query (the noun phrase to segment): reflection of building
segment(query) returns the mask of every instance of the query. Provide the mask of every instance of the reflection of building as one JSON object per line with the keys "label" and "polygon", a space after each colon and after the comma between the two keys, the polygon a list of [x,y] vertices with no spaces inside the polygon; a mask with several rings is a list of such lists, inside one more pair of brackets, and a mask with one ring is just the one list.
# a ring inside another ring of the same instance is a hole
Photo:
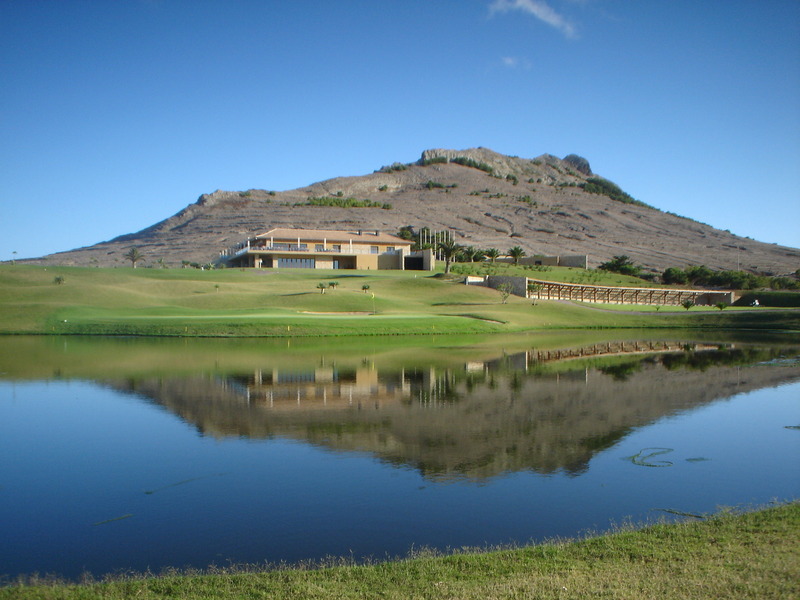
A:
{"label": "reflection of building", "polygon": [[368,407],[378,408],[401,404],[435,405],[440,402],[448,402],[454,399],[453,371],[447,370],[437,372],[434,368],[414,369],[401,369],[397,371],[378,371],[372,364],[358,367],[320,366],[304,369],[259,369],[249,376],[226,377],[224,384],[227,389],[242,400],[252,405],[279,411],[289,410],[361,408]]}
{"label": "reflection of building", "polygon": [[240,247],[230,250],[227,254],[229,263],[233,266],[264,268],[356,269],[363,270],[433,270],[433,259],[431,251],[411,253],[412,241],[378,231],[363,231],[317,230],[278,228],[249,239]]}
{"label": "reflection of building", "polygon": [[290,410],[298,408],[304,409],[343,408],[368,405],[378,407],[397,403],[410,396],[411,389],[402,372],[380,374],[374,367],[340,368],[333,366],[320,366],[302,370],[271,369],[254,371],[253,376],[233,378],[240,390],[250,404],[263,405],[273,409]]}
{"label": "reflection of building", "polygon": [[[205,434],[221,438],[232,436],[265,439],[279,436],[305,441],[335,450],[369,452],[390,463],[415,466],[427,477],[481,479],[515,471],[579,473],[587,469],[592,457],[618,442],[636,428],[687,409],[740,393],[799,379],[800,367],[795,362],[778,369],[767,361],[784,354],[784,349],[723,349],[711,352],[709,347],[689,343],[678,352],[645,353],[651,342],[624,342],[631,358],[603,361],[596,367],[569,360],[555,371],[539,370],[536,351],[509,354],[494,360],[475,360],[457,367],[414,366],[385,369],[369,360],[353,364],[341,364],[333,357],[265,369],[234,377],[200,376],[121,380],[113,385],[156,400]],[[570,354],[603,357],[601,350],[620,350],[619,342],[573,349]]]}

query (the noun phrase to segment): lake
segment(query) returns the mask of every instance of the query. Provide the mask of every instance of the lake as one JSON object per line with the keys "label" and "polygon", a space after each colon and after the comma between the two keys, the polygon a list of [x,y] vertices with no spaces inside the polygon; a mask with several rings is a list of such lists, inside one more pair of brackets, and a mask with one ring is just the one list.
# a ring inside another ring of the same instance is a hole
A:
{"label": "lake", "polygon": [[330,556],[384,559],[427,547],[441,550],[532,542],[607,530],[629,521],[639,523],[792,499],[800,496],[800,342],[796,336],[752,336],[669,332],[668,338],[640,332],[582,332],[478,337],[443,336],[313,340],[216,340],[32,337],[0,337],[0,578],[35,573],[66,577],[229,564],[318,560]]}

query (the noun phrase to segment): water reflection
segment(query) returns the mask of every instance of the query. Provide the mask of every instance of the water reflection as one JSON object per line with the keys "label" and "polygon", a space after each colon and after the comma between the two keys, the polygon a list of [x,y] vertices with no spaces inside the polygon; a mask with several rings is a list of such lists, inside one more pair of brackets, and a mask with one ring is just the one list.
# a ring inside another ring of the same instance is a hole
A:
{"label": "water reflection", "polygon": [[86,569],[94,573],[243,562],[293,561],[339,555],[380,557],[405,554],[410,548],[519,543],[603,529],[628,517],[638,522],[662,514],[699,514],[719,507],[796,497],[799,482],[785,460],[798,452],[797,394],[800,369],[796,337],[761,340],[700,338],[695,332],[664,341],[629,334],[609,342],[601,331],[520,336],[310,340],[164,340],[56,338],[0,338],[0,516],[0,576],[47,571],[75,578]]}
{"label": "water reflection", "polygon": [[246,374],[142,377],[107,381],[114,388],[144,396],[174,412],[206,436],[264,439],[278,436],[300,440],[333,450],[368,452],[389,463],[413,467],[430,480],[458,479],[483,480],[509,472],[528,471],[544,474],[560,472],[575,475],[585,472],[593,456],[615,444],[629,431],[691,407],[700,406],[734,394],[772,386],[800,377],[800,366],[795,360],[778,366],[772,360],[797,354],[794,348],[739,347],[729,344],[652,341],[598,343],[565,349],[527,350],[445,366],[380,366],[373,360],[348,361],[324,356],[309,362],[278,366],[266,363]]}

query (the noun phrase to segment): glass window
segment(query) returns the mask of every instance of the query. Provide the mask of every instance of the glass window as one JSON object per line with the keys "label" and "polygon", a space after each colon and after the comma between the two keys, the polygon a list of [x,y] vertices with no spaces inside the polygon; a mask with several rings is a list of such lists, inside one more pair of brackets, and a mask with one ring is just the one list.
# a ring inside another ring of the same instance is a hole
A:
{"label": "glass window", "polygon": [[315,247],[315,251],[320,252],[322,252],[324,249],[323,244],[316,244]]}
{"label": "glass window", "polygon": [[315,259],[301,258],[277,258],[277,264],[278,268],[310,268],[312,269],[316,267],[315,263]]}
{"label": "glass window", "polygon": [[377,246],[371,246],[370,249],[370,253],[373,254],[378,254],[379,252],[379,247]]}

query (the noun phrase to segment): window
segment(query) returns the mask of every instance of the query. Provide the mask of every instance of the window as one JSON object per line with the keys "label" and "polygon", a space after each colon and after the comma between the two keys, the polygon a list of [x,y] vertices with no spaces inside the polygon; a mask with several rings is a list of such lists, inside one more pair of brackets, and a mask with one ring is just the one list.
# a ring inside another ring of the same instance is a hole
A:
{"label": "window", "polygon": [[371,246],[370,249],[370,253],[373,254],[378,254],[379,252],[379,247],[377,246]]}
{"label": "window", "polygon": [[315,268],[315,259],[297,258],[277,258],[277,268]]}
{"label": "window", "polygon": [[324,251],[324,249],[323,244],[316,244],[315,246],[315,250],[316,252],[320,252]]}
{"label": "window", "polygon": [[395,252],[395,247],[391,246],[388,246],[386,250],[386,251],[392,253],[390,252]]}
{"label": "window", "polygon": [[341,245],[339,244],[335,244],[331,246],[334,252],[341,252]]}

